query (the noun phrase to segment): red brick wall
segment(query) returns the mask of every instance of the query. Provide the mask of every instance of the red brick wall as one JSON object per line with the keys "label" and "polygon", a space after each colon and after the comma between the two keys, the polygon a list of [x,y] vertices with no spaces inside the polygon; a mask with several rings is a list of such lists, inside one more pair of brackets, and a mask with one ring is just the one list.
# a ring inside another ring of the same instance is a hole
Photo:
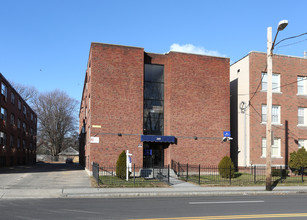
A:
{"label": "red brick wall", "polygon": [[[118,155],[124,150],[128,150],[133,154],[132,159],[136,166],[142,166],[143,160],[143,148],[137,147],[140,143],[140,135],[143,131],[143,87],[144,63],[159,64],[164,64],[164,106],[164,135],[172,135],[177,137],[177,144],[170,145],[165,151],[165,164],[169,164],[173,160],[183,163],[210,165],[217,165],[222,157],[229,154],[229,143],[221,143],[223,131],[230,131],[230,124],[229,59],[198,55],[171,52],[167,55],[146,53],[144,58],[144,52],[142,48],[127,47],[92,43],[89,62],[91,65],[91,76],[89,80],[88,92],[91,98],[91,103],[87,121],[88,125],[100,125],[101,128],[91,128],[91,136],[97,135],[100,139],[100,144],[86,144],[86,155],[90,154],[90,159],[106,166],[115,165]],[[120,132],[123,136],[117,136]],[[84,117],[82,112],[79,116]],[[194,140],[195,135],[198,139]]]}
{"label": "red brick wall", "polygon": [[[35,163],[36,159],[36,144],[37,122],[37,116],[24,100],[21,97],[4,77],[0,73],[0,87],[3,82],[7,87],[7,99],[0,92],[0,104],[7,112],[7,119],[4,123],[1,119],[0,126],[0,130],[6,134],[6,146],[0,146],[0,157],[5,158],[5,166],[9,166],[25,164],[30,164]],[[11,123],[11,114],[14,114],[15,119],[13,125]],[[21,123],[21,128],[17,128],[17,120],[20,119]],[[11,101],[11,96],[13,92],[15,99],[14,105]],[[14,142],[13,146],[10,146],[10,140],[11,136],[13,138]],[[21,145],[18,149],[17,145],[17,140],[19,137]],[[26,131],[23,130],[22,124],[24,121],[26,124]],[[18,99],[21,103],[21,110],[18,109]],[[23,106],[26,106],[26,115],[23,114]],[[26,145],[25,149],[22,144],[23,139]],[[33,115],[33,120],[31,120],[31,112]],[[33,130],[34,134],[31,134],[31,127]],[[30,143],[32,144],[32,148],[30,148]]]}
{"label": "red brick wall", "polygon": [[[134,162],[137,166],[141,166],[143,161],[143,155],[142,148],[137,148],[140,143],[140,136],[143,130],[143,92],[144,50],[141,48],[118,46],[103,44],[92,44],[91,51],[91,76],[90,83],[91,107],[90,111],[91,121],[91,125],[100,125],[102,128],[91,128],[91,136],[97,135],[100,139],[100,144],[91,144],[90,154],[91,161],[95,161],[107,166],[115,165],[117,159],[120,153],[124,150],[129,150],[133,155]],[[117,136],[119,132],[123,136]]]}
{"label": "red brick wall", "polygon": [[[278,165],[284,165],[286,158],[286,145],[285,122],[288,121],[288,144],[289,158],[290,153],[298,149],[297,143],[298,139],[307,139],[307,127],[297,127],[298,119],[298,107],[307,107],[307,96],[297,96],[297,76],[307,76],[307,59],[292,57],[275,55],[273,58],[273,73],[277,73],[280,74],[281,93],[273,93],[272,104],[281,106],[281,125],[271,126],[275,137],[281,138],[281,158],[272,158],[272,163]],[[267,102],[266,92],[261,92],[261,85],[259,91],[252,100],[252,104],[254,108],[250,108],[250,115],[251,113],[250,122],[251,126],[250,135],[251,160],[253,164],[265,164],[265,158],[261,158],[261,139],[266,136],[266,124],[261,124],[261,105]],[[266,71],[266,53],[250,53],[250,91],[251,95],[255,91],[261,80],[261,73]]]}

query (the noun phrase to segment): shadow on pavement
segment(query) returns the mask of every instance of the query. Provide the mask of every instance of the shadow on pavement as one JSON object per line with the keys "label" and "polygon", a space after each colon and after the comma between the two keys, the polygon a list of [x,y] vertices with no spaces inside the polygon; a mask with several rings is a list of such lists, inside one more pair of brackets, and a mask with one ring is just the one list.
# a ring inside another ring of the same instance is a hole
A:
{"label": "shadow on pavement", "polygon": [[0,174],[19,173],[27,173],[46,172],[58,172],[67,171],[80,170],[84,170],[84,168],[80,165],[76,163],[74,163],[68,164],[64,163],[39,162],[33,165],[14,166],[12,167],[1,167],[0,170]]}

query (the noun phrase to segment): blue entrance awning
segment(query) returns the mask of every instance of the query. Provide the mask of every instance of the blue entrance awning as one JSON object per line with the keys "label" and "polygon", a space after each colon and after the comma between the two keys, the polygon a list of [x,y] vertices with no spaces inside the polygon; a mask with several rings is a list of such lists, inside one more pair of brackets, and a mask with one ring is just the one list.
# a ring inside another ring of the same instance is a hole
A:
{"label": "blue entrance awning", "polygon": [[170,143],[172,144],[176,142],[176,140],[175,136],[164,136],[148,135],[141,135],[141,142],[155,142],[166,143]]}

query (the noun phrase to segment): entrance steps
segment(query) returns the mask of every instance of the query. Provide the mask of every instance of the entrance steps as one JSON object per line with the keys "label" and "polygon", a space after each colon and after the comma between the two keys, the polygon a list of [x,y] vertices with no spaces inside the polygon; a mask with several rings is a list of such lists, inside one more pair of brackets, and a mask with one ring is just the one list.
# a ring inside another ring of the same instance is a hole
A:
{"label": "entrance steps", "polygon": [[[140,171],[140,176],[144,178],[163,178],[168,177],[168,168],[142,168]],[[170,169],[169,172],[170,177],[177,178],[177,176],[173,169]]]}

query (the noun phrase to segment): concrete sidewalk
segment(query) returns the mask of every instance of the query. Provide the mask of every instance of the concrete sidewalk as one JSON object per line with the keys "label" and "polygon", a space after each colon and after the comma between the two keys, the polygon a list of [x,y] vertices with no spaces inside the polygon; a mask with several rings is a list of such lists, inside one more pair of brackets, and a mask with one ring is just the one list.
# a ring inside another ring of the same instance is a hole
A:
{"label": "concrete sidewalk", "polygon": [[175,188],[171,187],[167,188],[74,188],[52,189],[0,189],[0,200],[7,199],[31,199],[54,198],[120,198],[143,197],[173,197],[196,196],[209,196],[242,195],[275,195],[296,194],[307,193],[307,186],[278,186],[272,191],[265,191],[265,186],[245,187],[193,187],[190,186],[186,187],[179,187]]}

